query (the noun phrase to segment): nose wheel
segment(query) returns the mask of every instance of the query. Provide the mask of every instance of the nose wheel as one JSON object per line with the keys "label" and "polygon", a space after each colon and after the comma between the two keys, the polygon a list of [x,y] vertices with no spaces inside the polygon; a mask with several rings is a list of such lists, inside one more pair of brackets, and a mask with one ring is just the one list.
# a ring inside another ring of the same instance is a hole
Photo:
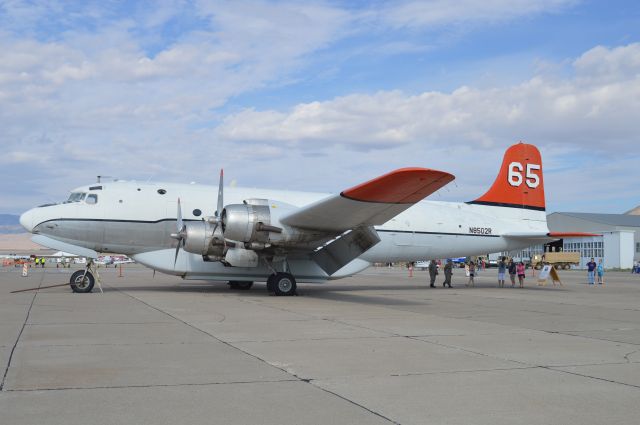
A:
{"label": "nose wheel", "polygon": [[279,272],[269,276],[267,282],[267,288],[269,292],[273,292],[277,296],[289,296],[296,295],[296,290],[297,286],[295,278],[291,274],[283,272]]}
{"label": "nose wheel", "polygon": [[70,285],[73,292],[80,293],[87,293],[91,292],[93,288],[95,283],[95,279],[92,273],[88,271],[82,270],[78,270],[71,275],[70,281]]}
{"label": "nose wheel", "polygon": [[89,260],[85,270],[79,270],[73,273],[70,279],[70,286],[73,292],[78,293],[90,293],[97,282],[99,290],[102,292],[100,277],[99,273],[92,260]]}

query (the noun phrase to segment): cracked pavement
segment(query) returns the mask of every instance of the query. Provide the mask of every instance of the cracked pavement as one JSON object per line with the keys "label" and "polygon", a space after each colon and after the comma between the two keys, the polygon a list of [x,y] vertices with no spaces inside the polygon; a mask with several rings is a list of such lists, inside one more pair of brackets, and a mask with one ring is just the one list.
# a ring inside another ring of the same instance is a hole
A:
{"label": "cracked pavement", "polygon": [[426,272],[418,272],[410,279],[403,269],[370,269],[357,276],[323,285],[299,285],[299,297],[269,297],[261,282],[248,291],[231,291],[223,283],[187,282],[133,265],[125,267],[122,279],[115,269],[101,269],[105,294],[73,294],[66,286],[10,295],[11,290],[62,283],[69,278],[69,270],[33,269],[25,279],[13,267],[0,270],[0,369],[3,376],[0,402],[1,422],[15,424],[213,423],[308,424],[330,423],[563,424],[636,424],[640,409],[640,276],[609,272],[605,287],[587,287],[583,272],[561,272],[564,287],[537,286],[529,276],[526,289],[495,287],[496,270],[481,272],[474,289],[464,287],[460,270],[454,274],[454,289],[428,288]]}

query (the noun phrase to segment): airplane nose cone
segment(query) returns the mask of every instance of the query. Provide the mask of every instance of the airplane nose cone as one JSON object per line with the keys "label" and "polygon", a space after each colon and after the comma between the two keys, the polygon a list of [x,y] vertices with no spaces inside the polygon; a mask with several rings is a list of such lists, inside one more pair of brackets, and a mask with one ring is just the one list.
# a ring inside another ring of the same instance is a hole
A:
{"label": "airplane nose cone", "polygon": [[34,215],[33,210],[28,210],[21,215],[19,220],[21,225],[29,232],[32,232],[33,228]]}

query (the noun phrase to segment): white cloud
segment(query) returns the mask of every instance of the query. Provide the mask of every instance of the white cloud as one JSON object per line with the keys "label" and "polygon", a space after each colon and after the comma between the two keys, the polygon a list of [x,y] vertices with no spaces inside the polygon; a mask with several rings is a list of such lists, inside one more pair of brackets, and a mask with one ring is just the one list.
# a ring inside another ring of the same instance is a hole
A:
{"label": "white cloud", "polygon": [[605,84],[603,83],[637,79],[640,75],[640,43],[636,43],[625,46],[621,46],[613,48],[607,48],[603,46],[598,46],[586,52],[575,61],[574,65],[578,78],[586,84],[598,83]]}
{"label": "white cloud", "polygon": [[[430,41],[404,35],[447,25],[489,23],[560,10],[574,2],[561,0],[460,2],[378,2],[364,10],[334,2],[269,1],[175,1],[157,2],[152,9],[133,2],[4,2],[0,4],[0,110],[1,178],[24,183],[16,188],[3,187],[1,209],[25,208],[44,201],[45,192],[61,199],[67,190],[100,174],[185,181],[215,181],[219,165],[242,184],[326,191],[337,190],[407,163],[459,171],[461,159],[451,155],[451,149],[473,159],[459,176],[466,188],[442,193],[443,198],[465,199],[484,189],[484,180],[492,178],[496,168],[485,164],[499,161],[503,145],[522,138],[551,146],[554,142],[601,147],[604,139],[610,147],[624,146],[632,138],[633,112],[638,110],[637,45],[592,49],[574,62],[574,79],[533,78],[520,84],[483,89],[465,86],[451,92],[403,93],[395,90],[346,94],[328,101],[300,103],[290,108],[266,110],[251,107],[229,114],[221,109],[234,97],[317,77],[323,70],[308,65],[339,40],[347,39],[363,55],[422,52]],[[371,49],[369,32],[390,33]],[[331,69],[341,65],[322,63]],[[479,153],[475,146],[487,148]]]}
{"label": "white cloud", "polygon": [[[576,77],[559,80],[538,76],[517,85],[497,88],[481,89],[462,87],[450,93],[432,92],[410,95],[397,91],[347,95],[323,102],[300,104],[287,111],[248,109],[226,117],[216,131],[216,137],[234,142],[283,144],[301,149],[338,144],[355,149],[372,149],[414,144],[478,145],[488,147],[524,138],[542,144],[565,144],[598,150],[620,148],[633,152],[640,152],[637,128],[637,112],[640,108],[640,43],[612,49],[597,47],[587,52],[574,62]],[[590,77],[604,75],[606,79]]]}
{"label": "white cloud", "polygon": [[548,12],[554,12],[573,5],[578,2],[574,0],[485,0],[481,1],[475,0],[459,0],[454,2],[445,0],[407,0],[396,2],[389,2],[380,14],[379,19],[391,26],[396,27],[422,28],[454,24],[482,22],[496,22]]}

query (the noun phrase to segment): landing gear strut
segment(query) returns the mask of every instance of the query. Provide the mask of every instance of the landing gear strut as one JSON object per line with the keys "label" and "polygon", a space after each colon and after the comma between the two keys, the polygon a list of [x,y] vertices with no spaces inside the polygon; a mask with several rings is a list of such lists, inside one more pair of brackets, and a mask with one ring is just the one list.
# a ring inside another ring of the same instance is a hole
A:
{"label": "landing gear strut", "polygon": [[267,288],[269,292],[273,292],[277,296],[291,296],[296,294],[296,290],[297,286],[295,278],[291,274],[283,272],[279,272],[269,276],[267,282]]}

